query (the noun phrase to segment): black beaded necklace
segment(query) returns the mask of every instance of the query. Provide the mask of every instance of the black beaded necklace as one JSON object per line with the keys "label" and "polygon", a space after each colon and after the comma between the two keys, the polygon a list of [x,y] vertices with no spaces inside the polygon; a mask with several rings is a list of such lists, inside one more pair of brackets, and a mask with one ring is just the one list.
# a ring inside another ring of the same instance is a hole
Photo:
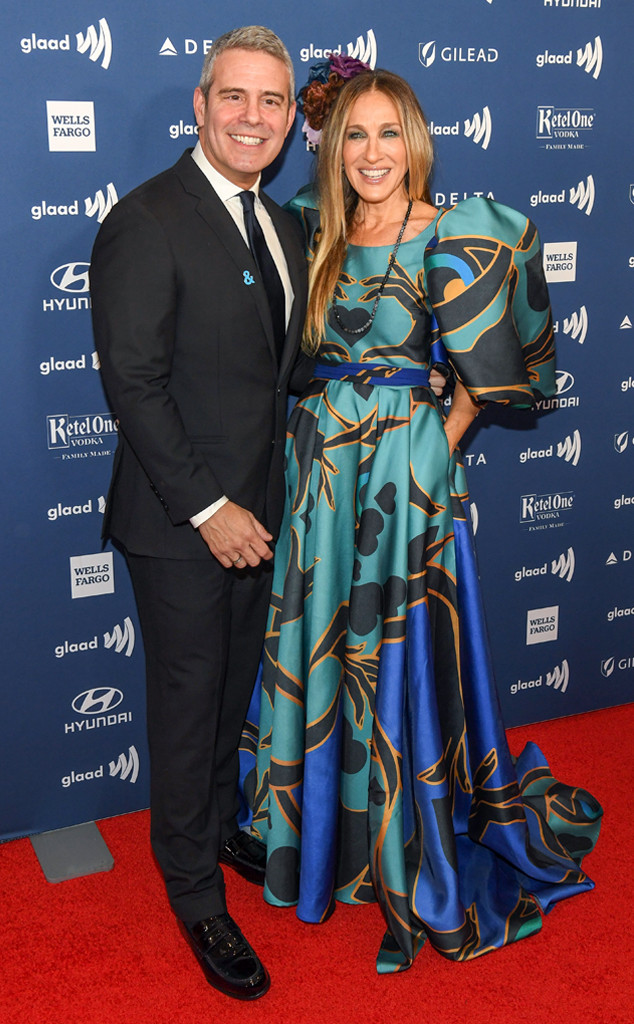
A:
{"label": "black beaded necklace", "polygon": [[394,247],[389,257],[387,269],[377,294],[368,320],[362,327],[354,329],[345,326],[341,319],[337,308],[336,295],[333,293],[332,306],[332,310],[335,318],[339,326],[348,334],[357,335],[365,333],[371,326],[375,317],[380,299],[385,287],[395,261],[398,250],[409,219],[413,204],[413,200],[409,199],[407,210]]}

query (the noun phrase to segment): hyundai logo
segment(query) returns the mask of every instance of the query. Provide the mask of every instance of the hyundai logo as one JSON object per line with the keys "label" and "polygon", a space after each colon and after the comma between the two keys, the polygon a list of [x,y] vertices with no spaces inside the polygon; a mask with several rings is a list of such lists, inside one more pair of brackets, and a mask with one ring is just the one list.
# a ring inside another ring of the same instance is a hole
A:
{"label": "hyundai logo", "polygon": [[85,262],[76,262],[63,265],[55,269],[50,276],[51,283],[60,290],[72,293],[81,293],[89,291],[89,272],[90,264]]}
{"label": "hyundai logo", "polygon": [[110,687],[100,687],[85,691],[76,696],[71,706],[79,714],[88,715],[103,714],[116,708],[124,699],[123,693],[118,689]]}

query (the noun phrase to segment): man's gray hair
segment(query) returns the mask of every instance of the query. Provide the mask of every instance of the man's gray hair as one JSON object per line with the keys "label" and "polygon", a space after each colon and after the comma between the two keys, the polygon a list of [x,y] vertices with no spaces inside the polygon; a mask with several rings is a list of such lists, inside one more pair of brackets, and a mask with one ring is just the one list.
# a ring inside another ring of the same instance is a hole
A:
{"label": "man's gray hair", "polygon": [[292,60],[286,47],[279,37],[271,30],[262,26],[253,25],[237,28],[226,33],[215,39],[205,57],[200,79],[199,86],[206,100],[213,80],[213,70],[216,59],[224,51],[230,49],[239,49],[264,52],[280,60],[286,67],[289,73],[289,104],[293,102],[295,90],[294,70]]}

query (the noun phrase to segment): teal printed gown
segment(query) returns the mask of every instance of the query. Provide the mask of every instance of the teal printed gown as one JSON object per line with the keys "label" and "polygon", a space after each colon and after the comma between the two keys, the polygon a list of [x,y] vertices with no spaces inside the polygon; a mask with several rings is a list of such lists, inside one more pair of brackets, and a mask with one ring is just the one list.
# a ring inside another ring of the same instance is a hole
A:
{"label": "teal printed gown", "polygon": [[[441,212],[420,235],[402,244],[370,330],[361,334],[346,334],[330,312],[320,361],[352,365],[345,379],[314,379],[290,416],[287,445],[287,506],[275,558],[273,590],[263,661],[257,758],[243,782],[253,808],[252,828],[267,845],[266,901],[278,905],[296,905],[299,918],[316,923],[327,917],[334,898],[353,904],[378,900],[388,926],[376,962],[380,973],[408,968],[426,938],[446,958],[465,961],[539,930],[542,914],[562,898],[593,887],[580,864],[597,839],[601,807],[587,792],[555,781],[540,750],[530,743],[516,762],[509,754],[491,665],[469,521],[467,488],[459,454],[450,457],[437,400],[427,386],[398,384],[398,369],[429,369],[433,343],[440,335],[456,374],[476,399],[526,407],[555,391],[552,324],[536,229],[525,217],[495,202],[473,198]],[[348,327],[366,322],[393,246],[350,247],[337,288],[338,312]],[[309,258],[319,215],[307,190],[289,204],[305,226]],[[255,731],[246,730],[244,747],[255,749]]]}

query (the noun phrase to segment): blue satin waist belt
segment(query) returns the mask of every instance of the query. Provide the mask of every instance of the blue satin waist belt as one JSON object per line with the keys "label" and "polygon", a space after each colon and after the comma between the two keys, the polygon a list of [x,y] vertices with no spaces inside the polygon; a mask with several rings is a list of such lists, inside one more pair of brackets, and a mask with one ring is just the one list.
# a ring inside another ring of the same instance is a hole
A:
{"label": "blue satin waist belt", "polygon": [[423,387],[429,387],[429,371],[422,369],[397,367],[378,363],[337,363],[317,362],[313,371],[313,377],[328,380],[337,380],[360,384],[384,386]]}

